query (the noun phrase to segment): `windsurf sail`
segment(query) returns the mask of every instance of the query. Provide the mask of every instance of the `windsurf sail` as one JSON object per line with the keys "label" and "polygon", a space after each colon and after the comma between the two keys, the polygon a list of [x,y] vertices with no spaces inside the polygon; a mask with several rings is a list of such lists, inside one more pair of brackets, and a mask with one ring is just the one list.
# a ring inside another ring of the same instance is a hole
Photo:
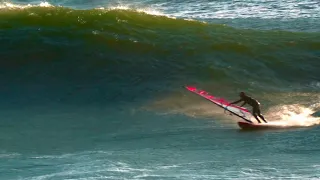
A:
{"label": "windsurf sail", "polygon": [[222,98],[214,96],[205,91],[192,86],[186,86],[185,88],[191,92],[192,92],[210,101],[220,107],[233,114],[239,117],[248,122],[252,123],[252,120],[250,119],[254,118],[250,111],[245,108],[238,106],[232,104],[232,105],[229,104],[231,103]]}

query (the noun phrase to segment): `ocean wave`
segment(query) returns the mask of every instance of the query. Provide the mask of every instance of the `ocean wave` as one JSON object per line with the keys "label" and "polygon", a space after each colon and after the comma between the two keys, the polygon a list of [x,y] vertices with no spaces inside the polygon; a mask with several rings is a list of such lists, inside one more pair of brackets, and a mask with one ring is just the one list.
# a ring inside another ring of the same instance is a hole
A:
{"label": "ocean wave", "polygon": [[[142,57],[137,61],[141,64],[135,68],[146,66],[153,69],[163,65],[172,68],[172,73],[177,70],[185,72],[202,71],[197,75],[242,78],[251,78],[253,84],[262,77],[265,82],[274,82],[278,78],[285,79],[289,82],[292,78],[313,79],[318,76],[318,52],[320,48],[319,33],[298,33],[282,31],[266,31],[237,29],[221,24],[211,24],[195,21],[169,18],[165,16],[147,14],[143,11],[139,11],[128,9],[102,9],[78,10],[61,7],[31,7],[22,10],[8,9],[0,12],[3,39],[0,43],[13,42],[1,51],[9,55],[3,57],[7,60],[10,56],[10,47],[14,48],[17,44],[29,43],[28,48],[21,46],[17,51],[24,52],[32,49],[52,52],[51,48],[69,47],[68,51],[75,47],[81,48],[88,44],[97,51],[94,56],[101,58],[116,54],[127,63],[128,61],[119,56],[125,55],[130,56],[134,55]],[[108,62],[120,63],[119,59],[109,58]],[[255,75],[259,71],[252,71],[251,68],[260,69],[260,77]],[[300,64],[301,61],[307,59],[308,63]],[[301,73],[298,77],[291,75],[295,73]],[[109,47],[102,51],[101,47]],[[18,33],[22,29],[25,33]],[[186,57],[190,61],[183,61]],[[166,63],[169,58],[171,63]],[[133,64],[129,63],[132,69]],[[237,76],[242,73],[242,77]]]}
{"label": "ocean wave", "polygon": [[[148,14],[144,12],[125,8],[79,10],[63,7],[45,7],[34,6],[26,8],[0,10],[0,26],[2,27],[0,45],[4,47],[0,51],[2,58],[0,64],[3,68],[4,81],[9,85],[20,84],[32,89],[40,86],[44,89],[68,82],[73,88],[86,87],[87,93],[93,92],[98,83],[118,85],[122,88],[137,86],[136,91],[132,90],[132,94],[141,95],[141,88],[153,85],[163,91],[167,88],[167,84],[171,83],[170,87],[179,86],[186,83],[200,83],[203,87],[213,80],[219,83],[219,87],[228,84],[232,87],[253,89],[253,91],[268,90],[278,91],[303,85],[319,81],[319,54],[320,48],[319,33],[253,30],[233,28],[222,24],[206,23],[181,19],[170,18],[166,16]],[[114,90],[113,95],[126,90]],[[23,93],[18,93],[14,96],[18,98]],[[95,102],[102,98],[95,96]],[[73,92],[70,89],[64,91]],[[106,84],[104,88],[108,89]]]}

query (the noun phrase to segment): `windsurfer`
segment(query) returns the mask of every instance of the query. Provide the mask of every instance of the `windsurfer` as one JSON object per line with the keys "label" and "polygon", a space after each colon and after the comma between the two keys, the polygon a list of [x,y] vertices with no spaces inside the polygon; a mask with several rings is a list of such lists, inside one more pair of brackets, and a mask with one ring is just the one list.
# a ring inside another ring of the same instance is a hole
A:
{"label": "windsurfer", "polygon": [[252,98],[251,97],[246,95],[244,92],[240,92],[239,96],[240,96],[241,99],[231,103],[229,105],[238,103],[242,101],[244,101],[242,105],[241,106],[241,107],[246,104],[248,104],[253,107],[252,113],[256,120],[260,123],[262,122],[258,119],[257,115],[258,116],[266,123],[267,123],[267,122],[261,113],[260,107],[260,103],[256,100]]}

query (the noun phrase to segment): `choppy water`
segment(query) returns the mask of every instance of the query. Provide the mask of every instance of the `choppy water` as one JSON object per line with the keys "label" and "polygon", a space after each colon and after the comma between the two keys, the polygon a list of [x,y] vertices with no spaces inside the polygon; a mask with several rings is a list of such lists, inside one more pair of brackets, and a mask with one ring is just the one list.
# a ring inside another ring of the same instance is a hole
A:
{"label": "choppy water", "polygon": [[[163,1],[92,1],[88,2],[60,1],[37,2],[33,1],[0,2],[0,83],[0,108],[0,179],[298,179],[319,179],[319,133],[320,67],[320,5],[318,1],[293,1],[173,1],[169,2]],[[183,86],[188,84],[199,87],[230,100],[235,100],[239,91],[245,91],[261,102],[263,112],[268,120],[301,127],[274,131],[242,132],[236,124],[236,118],[229,116],[212,104],[186,91]]]}

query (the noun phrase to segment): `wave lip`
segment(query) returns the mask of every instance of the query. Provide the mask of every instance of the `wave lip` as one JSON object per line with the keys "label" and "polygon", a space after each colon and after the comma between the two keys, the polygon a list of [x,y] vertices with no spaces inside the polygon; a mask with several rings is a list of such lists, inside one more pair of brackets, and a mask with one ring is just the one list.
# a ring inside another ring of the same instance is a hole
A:
{"label": "wave lip", "polygon": [[[320,8],[318,0],[308,0],[300,1],[296,0],[284,2],[266,1],[268,2],[254,1],[249,1],[241,0],[239,1],[222,1],[206,2],[202,3],[197,1],[193,2],[177,3],[173,2],[146,4],[122,3],[115,5],[111,3],[104,5],[87,6],[85,9],[106,9],[113,10],[117,9],[142,11],[149,14],[158,15],[164,15],[170,17],[176,17],[188,19],[233,19],[240,18],[244,19],[248,18],[271,19],[277,19],[286,20],[302,18],[320,19]],[[41,7],[48,7],[57,6],[45,1],[38,4],[14,4],[10,2],[4,2],[0,3],[0,9],[9,8],[24,8],[40,6]],[[77,5],[70,7],[77,9]]]}
{"label": "wave lip", "polygon": [[[151,15],[160,16],[164,16],[171,17],[163,13],[162,12],[152,8],[133,8],[127,5],[118,5],[118,6],[102,7],[95,8],[95,9],[106,10],[119,10],[136,11],[136,12],[145,13]],[[172,16],[171,18],[173,18]]]}
{"label": "wave lip", "polygon": [[3,2],[5,3],[0,3],[0,9],[22,9],[34,7],[55,7],[48,2],[42,2],[36,5],[33,5],[29,4],[23,5],[15,4],[7,2]]}

